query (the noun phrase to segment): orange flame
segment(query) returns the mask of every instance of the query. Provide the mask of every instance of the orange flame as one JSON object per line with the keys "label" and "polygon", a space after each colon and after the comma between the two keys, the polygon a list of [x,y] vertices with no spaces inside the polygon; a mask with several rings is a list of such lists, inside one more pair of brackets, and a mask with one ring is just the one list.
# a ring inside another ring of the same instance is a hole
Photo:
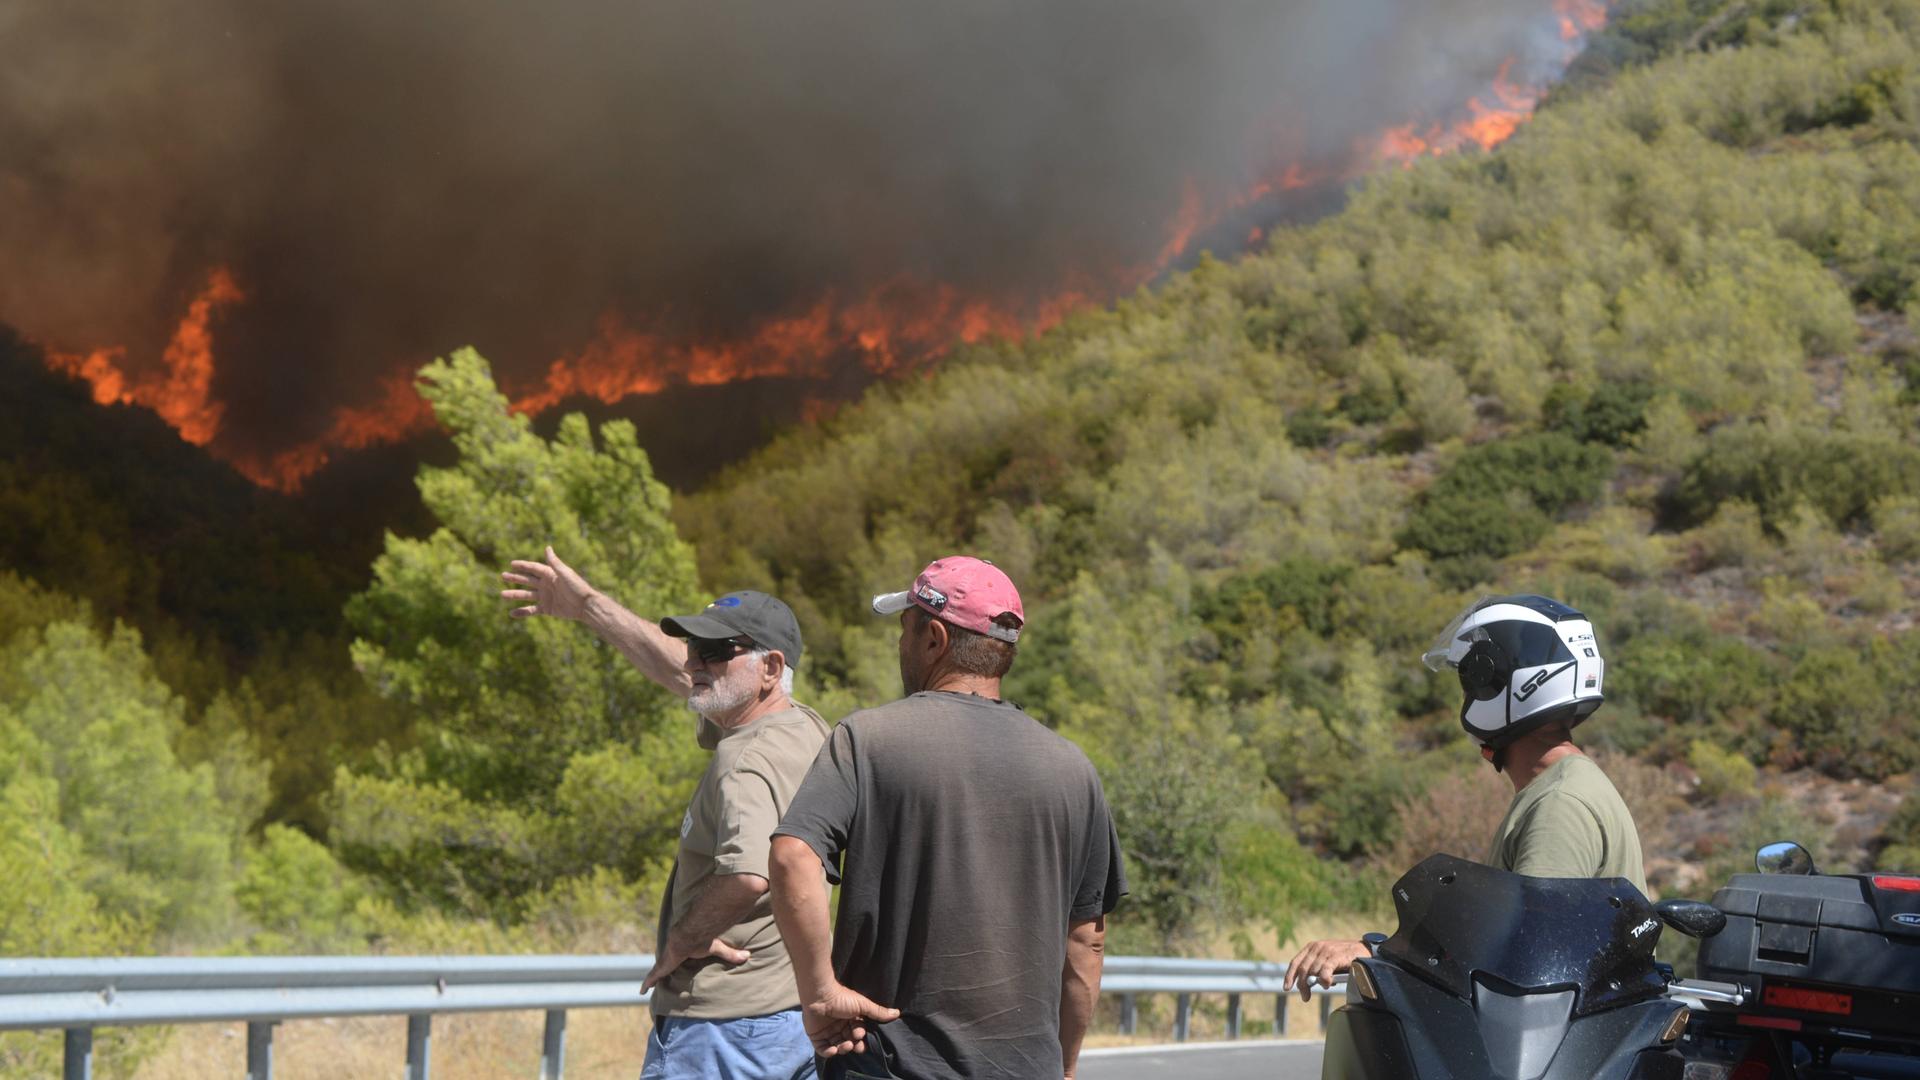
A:
{"label": "orange flame", "polygon": [[1563,41],[1575,42],[1588,33],[1605,26],[1608,16],[1607,5],[1601,0],[1556,0],[1555,9],[1560,21],[1560,35]]}
{"label": "orange flame", "polygon": [[210,273],[207,285],[190,304],[162,356],[163,374],[136,379],[124,370],[125,347],[116,346],[81,355],[49,351],[48,360],[52,367],[90,383],[96,403],[139,405],[151,409],[178,430],[184,440],[199,446],[211,442],[219,430],[225,405],[209,398],[214,370],[211,321],[219,309],[245,299],[229,270],[221,266]]}
{"label": "orange flame", "polygon": [[[1491,86],[1490,95],[1494,103],[1489,104],[1478,95],[1467,102],[1468,118],[1447,126],[1435,124],[1420,132],[1411,124],[1389,129],[1378,137],[1373,154],[1377,159],[1408,164],[1421,156],[1443,154],[1472,144],[1487,150],[1505,140],[1527,121],[1545,89],[1511,82],[1510,73],[1514,61],[1511,57],[1502,63]],[[1582,3],[1586,0],[1561,0],[1567,2]]]}
{"label": "orange flame", "polygon": [[799,314],[768,319],[735,340],[685,344],[648,329],[632,327],[621,313],[610,311],[601,316],[597,337],[578,354],[553,360],[541,385],[513,399],[515,410],[536,414],[572,396],[590,396],[610,404],[632,394],[656,393],[677,382],[706,386],[773,375],[821,378],[836,359],[853,356],[872,374],[885,375],[922,362],[955,343],[974,344],[995,337],[1014,339],[1049,327],[1087,300],[1080,292],[1066,292],[1036,306],[1033,316],[1023,319],[982,299],[968,298],[949,285],[927,286],[900,278],[848,303],[829,293]]}
{"label": "orange flame", "polygon": [[1169,237],[1153,260],[1152,267],[1154,272],[1163,269],[1186,251],[1196,233],[1211,222],[1206,219],[1204,205],[1199,189],[1192,179],[1188,178],[1184,184],[1180,206],[1169,226]]}
{"label": "orange flame", "polygon": [[328,430],[317,439],[268,456],[236,455],[228,459],[235,469],[257,485],[289,493],[298,491],[306,479],[329,462],[333,449],[356,449],[396,442],[433,427],[432,409],[416,390],[408,374],[394,373],[380,380],[381,392],[376,404],[335,408]]}

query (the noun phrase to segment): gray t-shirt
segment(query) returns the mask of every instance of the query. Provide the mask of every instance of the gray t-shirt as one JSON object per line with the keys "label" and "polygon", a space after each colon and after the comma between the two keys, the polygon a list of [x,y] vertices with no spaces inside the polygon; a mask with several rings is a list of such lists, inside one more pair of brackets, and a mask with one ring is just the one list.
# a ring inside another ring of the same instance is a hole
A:
{"label": "gray t-shirt", "polygon": [[834,970],[845,985],[903,1014],[880,1029],[901,1075],[913,1078],[1057,1078],[1062,1075],[1059,1008],[1068,927],[1110,913],[1126,889],[1120,846],[1097,773],[1080,749],[1013,706],[973,695],[927,692],[850,716],[833,731],[775,832],[809,843],[841,887],[833,944]]}

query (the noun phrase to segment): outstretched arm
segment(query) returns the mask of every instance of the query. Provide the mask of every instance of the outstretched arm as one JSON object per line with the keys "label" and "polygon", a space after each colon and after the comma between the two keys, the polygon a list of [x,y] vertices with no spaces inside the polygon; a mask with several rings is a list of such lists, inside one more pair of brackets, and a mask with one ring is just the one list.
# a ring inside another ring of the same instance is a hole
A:
{"label": "outstretched arm", "polygon": [[510,587],[501,591],[501,599],[523,604],[510,612],[513,617],[524,618],[543,615],[579,621],[621,652],[650,679],[683,698],[691,692],[691,683],[684,668],[688,653],[684,641],[666,634],[657,624],[639,616],[593,588],[547,546],[543,561],[513,560],[510,570],[500,575]]}
{"label": "outstretched arm", "polygon": [[1074,923],[1069,926],[1060,1005],[1060,1039],[1066,1080],[1073,1080],[1076,1073],[1077,1059],[1098,998],[1103,962],[1105,924],[1102,916],[1089,921]]}
{"label": "outstretched arm", "polygon": [[831,933],[826,879],[821,859],[805,841],[779,834],[772,839],[771,864],[774,917],[793,964],[805,1028],[820,1058],[864,1051],[868,1021],[886,1022],[899,1018],[899,1010],[883,1006],[841,985],[832,970],[829,947]]}

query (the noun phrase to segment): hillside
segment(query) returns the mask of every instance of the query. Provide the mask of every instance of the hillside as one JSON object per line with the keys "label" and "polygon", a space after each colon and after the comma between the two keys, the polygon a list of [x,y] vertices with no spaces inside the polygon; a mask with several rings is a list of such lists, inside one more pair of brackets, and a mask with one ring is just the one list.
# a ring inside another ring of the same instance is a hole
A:
{"label": "hillside", "polygon": [[[1456,726],[1457,688],[1416,659],[1450,614],[1483,591],[1546,591],[1590,613],[1609,663],[1608,705],[1582,732],[1636,808],[1656,886],[1684,891],[1733,867],[1756,839],[1806,839],[1827,865],[1920,863],[1920,802],[1905,797],[1920,759],[1920,636],[1911,613],[1920,584],[1920,0],[1745,4],[1658,0],[1623,11],[1533,122],[1496,151],[1435,158],[1369,178],[1337,216],[1275,233],[1260,253],[1198,267],[1035,339],[964,350],[925,377],[880,384],[823,424],[791,430],[680,498],[667,482],[740,449],[697,428],[696,406],[738,403],[718,391],[659,401],[647,412],[532,421],[510,413],[484,360],[467,350],[422,372],[447,438],[393,452],[430,459],[410,488],[377,456],[328,472],[298,501],[249,488],[143,413],[96,406],[14,339],[0,340],[0,362],[15,378],[0,437],[0,843],[42,889],[0,904],[0,954],[159,950],[310,951],[643,948],[683,802],[700,767],[681,709],[573,625],[504,618],[496,571],[552,542],[594,583],[649,615],[680,609],[711,588],[767,587],[795,603],[807,633],[801,696],[832,717],[898,693],[892,624],[863,612],[936,554],[963,549],[1000,561],[1023,587],[1031,620],[1009,693],[1100,761],[1133,864],[1116,949],[1272,949],[1300,915],[1377,906],[1381,876],[1436,848],[1477,854],[1508,795]],[[640,428],[680,443],[686,460],[655,465]]]}
{"label": "hillside", "polygon": [[[1391,850],[1402,804],[1484,781],[1451,716],[1457,690],[1420,668],[1417,655],[1450,614],[1479,592],[1541,590],[1592,614],[1610,662],[1609,701],[1583,739],[1698,787],[1694,799],[1754,800],[1786,769],[1885,783],[1920,763],[1920,638],[1910,628],[1920,546],[1920,349],[1914,334],[1920,229],[1920,4],[1879,0],[1805,5],[1651,38],[1677,54],[1570,90],[1496,152],[1440,158],[1371,178],[1338,217],[1275,235],[1265,251],[1232,264],[1213,263],[1033,341],[975,350],[925,382],[881,387],[821,428],[794,432],[677,508],[709,584],[773,588],[803,610],[820,697],[839,706],[892,691],[887,627],[862,616],[865,596],[900,585],[931,555],[960,549],[996,559],[1023,585],[1031,618],[1013,696],[1102,755],[1129,831],[1158,856],[1223,866],[1258,856],[1244,837],[1295,833],[1319,853],[1360,860]],[[1723,851],[1746,837],[1672,836],[1685,858]],[[1242,829],[1162,828],[1169,816]]]}

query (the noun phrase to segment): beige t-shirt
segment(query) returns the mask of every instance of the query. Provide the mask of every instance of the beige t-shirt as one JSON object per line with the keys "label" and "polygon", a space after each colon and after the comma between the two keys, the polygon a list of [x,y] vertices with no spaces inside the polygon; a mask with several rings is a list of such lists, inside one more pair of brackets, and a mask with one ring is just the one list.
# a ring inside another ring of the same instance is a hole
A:
{"label": "beige t-shirt", "polygon": [[[714,875],[751,874],[767,878],[771,836],[829,733],[827,725],[813,710],[798,704],[721,735],[683,820],[676,867],[662,903],[659,939],[662,943],[702,883]],[[751,953],[750,960],[732,967],[710,957],[684,964],[656,986],[651,1001],[652,1015],[723,1019],[766,1015],[798,1006],[798,996],[790,959],[774,922],[770,898],[764,894],[745,918],[721,936],[728,942]]]}
{"label": "beige t-shirt", "polygon": [[1517,793],[1495,834],[1488,860],[1490,865],[1527,876],[1571,878],[1626,878],[1645,894],[1646,886],[1639,839],[1630,811],[1600,767],[1583,754],[1571,754],[1558,760]]}

